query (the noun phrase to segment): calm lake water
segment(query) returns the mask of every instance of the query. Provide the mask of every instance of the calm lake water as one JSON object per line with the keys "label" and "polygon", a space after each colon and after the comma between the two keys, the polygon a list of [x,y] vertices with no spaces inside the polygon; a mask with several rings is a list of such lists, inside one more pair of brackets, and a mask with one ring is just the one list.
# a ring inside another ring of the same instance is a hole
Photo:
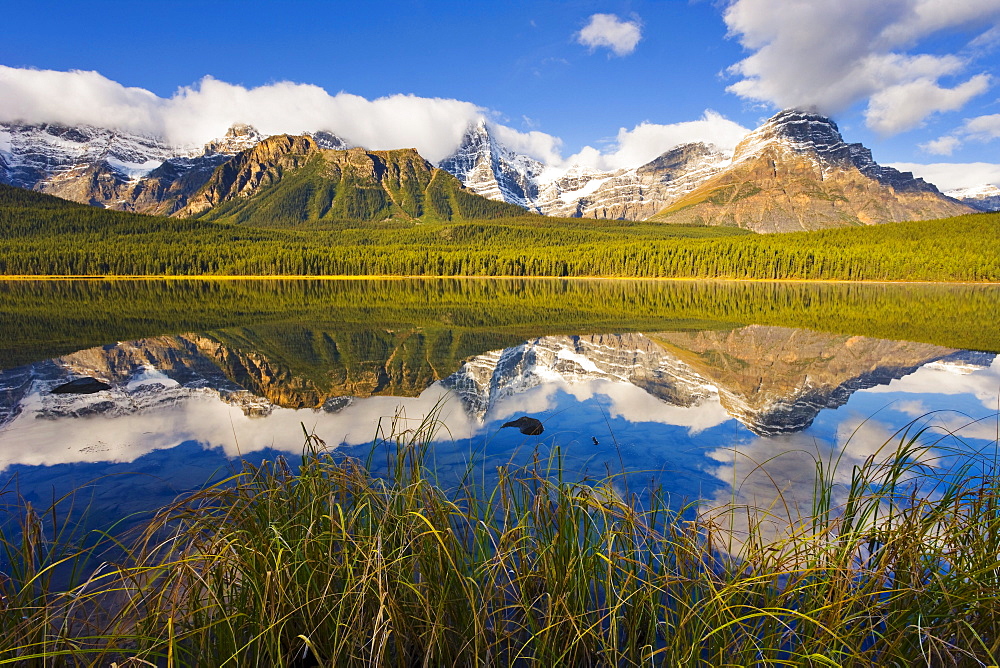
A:
{"label": "calm lake water", "polygon": [[[838,481],[909,424],[934,425],[922,438],[933,445],[931,466],[950,467],[972,451],[996,451],[1000,369],[1000,288],[988,286],[875,286],[702,282],[509,280],[367,280],[363,281],[77,281],[0,283],[0,480],[40,507],[75,488],[78,508],[89,507],[90,524],[131,523],[184,492],[229,475],[241,456],[253,460],[301,454],[304,428],[344,454],[366,457],[379,431],[410,429],[430,414],[439,422],[431,460],[445,483],[471,471],[487,480],[498,465],[558,453],[569,475],[598,477],[625,472],[618,484],[663,486],[679,504],[691,501],[769,503],[777,484],[789,497],[809,498],[817,459],[838,460]],[[52,394],[53,388],[82,377],[98,378],[111,388],[88,394]],[[542,434],[527,434],[502,424],[526,415],[541,422]],[[375,474],[387,473],[374,457]]]}

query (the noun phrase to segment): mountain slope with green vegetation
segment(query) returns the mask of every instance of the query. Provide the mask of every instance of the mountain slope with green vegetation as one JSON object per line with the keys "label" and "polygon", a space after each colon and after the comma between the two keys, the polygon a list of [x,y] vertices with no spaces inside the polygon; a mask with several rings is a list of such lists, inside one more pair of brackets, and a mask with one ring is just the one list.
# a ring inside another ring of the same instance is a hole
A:
{"label": "mountain slope with green vegetation", "polygon": [[524,209],[511,204],[490,200],[465,190],[459,180],[445,171],[435,168],[414,150],[368,151],[358,148],[343,150],[322,149],[308,136],[277,135],[269,138],[217,168],[209,181],[176,216],[197,216],[207,220],[232,222],[255,227],[296,227],[308,222],[411,220],[440,221],[524,217]]}
{"label": "mountain slope with green vegetation", "polygon": [[527,216],[494,220],[428,221],[393,219],[378,222],[331,220],[318,229],[270,229],[193,219],[176,219],[115,212],[76,205],[5,186],[0,189],[0,275],[273,275],[586,276],[766,279],[947,281],[1000,281],[1000,214],[978,214],[946,219],[785,234],[757,235],[725,228],[672,226],[650,222],[598,221]]}

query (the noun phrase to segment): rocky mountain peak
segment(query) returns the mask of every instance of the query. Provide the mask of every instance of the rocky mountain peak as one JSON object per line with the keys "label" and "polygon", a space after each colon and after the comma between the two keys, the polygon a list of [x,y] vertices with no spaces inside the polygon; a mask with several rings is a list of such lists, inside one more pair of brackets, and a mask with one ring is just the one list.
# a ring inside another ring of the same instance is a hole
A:
{"label": "rocky mountain peak", "polygon": [[693,163],[700,160],[709,159],[719,160],[723,158],[721,151],[716,146],[700,142],[692,142],[677,146],[665,152],[648,163],[639,167],[637,174],[674,172],[678,170],[685,170]]}
{"label": "rocky mountain peak", "polygon": [[777,145],[799,153],[811,153],[828,163],[838,163],[850,162],[850,154],[837,126],[834,121],[815,112],[796,109],[789,109],[778,113],[748,135],[736,146],[733,161],[737,162],[758,156],[766,150]]}
{"label": "rocky mountain peak", "polygon": [[539,192],[535,180],[544,168],[542,164],[526,156],[518,155],[504,147],[495,140],[485,119],[481,117],[469,125],[454,153],[440,162],[438,167],[456,176],[474,193],[493,199],[513,203],[529,209]]}
{"label": "rocky mountain peak", "polygon": [[319,148],[315,140],[308,136],[295,136],[282,134],[269,137],[240,152],[212,172],[204,186],[188,201],[186,206],[173,214],[182,217],[196,215],[223,201],[237,197],[247,197],[263,186],[276,182],[284,171],[301,167]]}
{"label": "rocky mountain peak", "polygon": [[940,195],[936,187],[908,172],[901,172],[893,168],[880,165],[875,161],[870,150],[859,143],[845,143],[836,123],[831,119],[809,110],[789,109],[780,112],[745,137],[736,147],[733,164],[770,154],[790,153],[804,156],[815,163],[824,173],[832,169],[858,169],[864,176],[902,192],[923,192]]}
{"label": "rocky mountain peak", "polygon": [[483,118],[479,119],[468,126],[462,138],[458,147],[453,154],[442,161],[439,166],[464,181],[466,176],[473,172],[479,164],[485,161],[491,164],[495,162],[497,158],[498,149]]}
{"label": "rocky mountain peak", "polygon": [[244,123],[234,123],[227,131],[224,137],[210,141],[205,146],[204,151],[205,155],[221,154],[234,155],[240,152],[254,147],[265,138],[254,126]]}
{"label": "rocky mountain peak", "polygon": [[912,174],[877,164],[868,149],[859,143],[847,144],[835,122],[813,111],[791,109],[780,112],[745,137],[737,146],[730,164],[657,213],[652,219],[678,223],[737,226],[759,232],[784,232],[842,226],[846,224],[876,224],[895,221],[941,218],[969,213],[969,208],[941,195],[937,188]]}
{"label": "rocky mountain peak", "polygon": [[259,131],[251,124],[242,123],[236,122],[227,131],[225,137],[230,138],[260,136]]}

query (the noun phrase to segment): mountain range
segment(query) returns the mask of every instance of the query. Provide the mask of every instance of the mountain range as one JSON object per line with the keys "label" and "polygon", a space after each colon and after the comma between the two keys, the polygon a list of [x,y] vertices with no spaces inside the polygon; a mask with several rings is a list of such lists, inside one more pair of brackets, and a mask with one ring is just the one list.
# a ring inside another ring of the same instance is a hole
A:
{"label": "mountain range", "polygon": [[[444,220],[515,215],[526,211],[549,216],[661,221],[667,223],[736,226],[762,233],[946,217],[1000,207],[1000,190],[992,198],[981,193],[962,194],[961,202],[909,173],[878,165],[864,145],[845,143],[834,121],[807,111],[789,110],[779,113],[744,138],[732,155],[704,142],[676,146],[646,164],[633,168],[604,171],[583,166],[548,166],[503,146],[484,120],[469,126],[455,152],[434,166],[411,149],[368,152],[327,131],[266,137],[249,125],[235,124],[223,137],[201,146],[172,146],[161,138],[131,134],[103,128],[0,123],[0,182],[106,208],[152,214],[232,220],[257,225],[294,224],[323,218],[373,220],[391,218]],[[485,199],[518,207],[490,206]]]}

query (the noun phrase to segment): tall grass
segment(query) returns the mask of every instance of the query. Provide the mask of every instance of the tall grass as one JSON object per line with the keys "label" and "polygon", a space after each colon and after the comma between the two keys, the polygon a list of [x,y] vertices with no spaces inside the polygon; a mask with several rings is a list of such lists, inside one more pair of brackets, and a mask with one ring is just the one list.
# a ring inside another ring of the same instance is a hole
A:
{"label": "tall grass", "polygon": [[51,524],[29,508],[22,514],[21,543],[3,541],[9,568],[0,582],[0,663],[199,666],[556,666],[977,666],[997,663],[1000,646],[1000,490],[994,457],[984,455],[945,475],[927,462],[941,447],[920,430],[901,433],[887,448],[853,469],[847,488],[837,488],[829,463],[818,460],[812,510],[802,517],[749,507],[671,508],[657,490],[633,494],[619,478],[576,483],[562,479],[559,458],[500,468],[488,486],[471,474],[455,485],[440,485],[427,465],[435,424],[432,417],[413,429],[399,429],[377,444],[390,458],[390,475],[373,477],[364,462],[333,455],[311,434],[297,469],[282,460],[244,467],[229,480],[167,506],[119,558],[64,588],[46,588],[46,578],[61,559],[79,557],[57,535],[46,541]]}

